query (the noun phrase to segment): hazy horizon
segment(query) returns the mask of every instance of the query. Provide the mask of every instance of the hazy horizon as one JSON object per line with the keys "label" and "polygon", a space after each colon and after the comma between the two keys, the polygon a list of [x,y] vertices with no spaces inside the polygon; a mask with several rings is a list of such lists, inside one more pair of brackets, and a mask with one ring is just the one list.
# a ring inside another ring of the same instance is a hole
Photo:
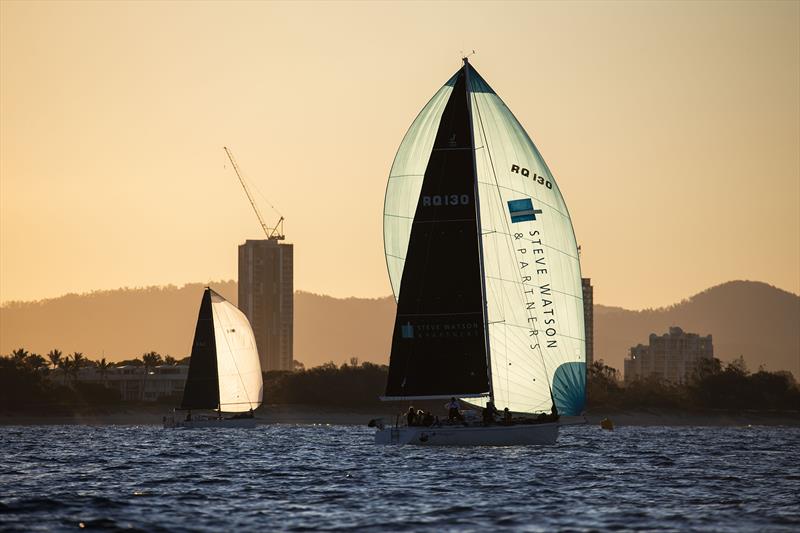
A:
{"label": "hazy horizon", "polygon": [[800,286],[800,2],[616,2],[454,3],[266,2],[5,2],[0,3],[0,302],[25,301],[125,286],[180,285],[189,280],[236,279],[237,245],[260,236],[258,224],[221,148],[228,145],[256,189],[257,201],[269,224],[278,219],[268,202],[286,216],[287,242],[295,243],[295,289],[338,297],[383,297],[391,293],[382,249],[382,210],[386,180],[396,149],[417,112],[460,65],[460,51],[478,50],[470,60],[513,111],[543,154],[567,202],[582,251],[583,276],[593,278],[596,302],[632,309],[663,307],[706,288],[735,279],[757,279],[797,295]]}

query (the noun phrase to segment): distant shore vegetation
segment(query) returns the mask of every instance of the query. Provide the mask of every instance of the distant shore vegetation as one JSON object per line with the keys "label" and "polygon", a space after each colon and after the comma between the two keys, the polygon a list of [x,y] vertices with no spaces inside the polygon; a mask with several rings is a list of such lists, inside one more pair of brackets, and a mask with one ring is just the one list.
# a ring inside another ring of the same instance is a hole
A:
{"label": "distant shore vegetation", "polygon": [[[621,381],[618,371],[599,360],[590,365],[587,375],[588,410],[595,413],[608,409],[672,409],[689,413],[701,410],[800,411],[800,389],[791,372],[748,371],[742,359],[724,365],[717,358],[702,361],[684,384],[674,384],[651,377],[627,383]],[[180,360],[151,351],[137,358],[111,363],[104,358],[92,360],[77,352],[67,355],[56,349],[43,356],[21,348],[0,357],[0,411],[6,414],[21,413],[67,414],[78,411],[110,411],[157,404],[173,407],[180,403],[180,397],[173,394],[160,397],[154,402],[123,400],[119,391],[106,383],[105,375],[121,367],[141,367],[141,380],[146,380],[153,369],[188,363],[188,357]],[[339,407],[373,407],[381,404],[379,398],[384,392],[389,367],[352,358],[341,365],[330,362],[308,369],[296,361],[294,371],[264,372],[265,404],[299,404]],[[88,368],[94,380],[81,379],[86,373]]]}
{"label": "distant shore vegetation", "polygon": [[762,369],[752,373],[747,368],[742,357],[725,365],[717,358],[700,361],[685,383],[678,384],[665,381],[653,376],[626,383],[621,382],[618,371],[599,360],[589,366],[587,376],[588,410],[658,408],[691,411],[702,409],[727,410],[800,410],[800,389],[793,375],[787,371],[770,372]]}
{"label": "distant shore vegetation", "polygon": [[[112,363],[103,358],[96,360],[89,359],[80,352],[66,354],[55,348],[44,356],[19,348],[8,355],[0,356],[0,412],[9,413],[17,412],[32,413],[67,414],[80,410],[100,411],[121,407],[124,403],[119,390],[109,387],[105,381],[112,369],[129,366],[142,367],[143,379],[147,379],[148,370],[163,365],[175,365],[188,362],[188,358],[177,360],[169,355],[163,356],[153,351],[145,353],[139,358]],[[87,369],[92,370],[100,379],[86,380],[80,378]],[[175,397],[164,397],[163,401],[176,401]]]}

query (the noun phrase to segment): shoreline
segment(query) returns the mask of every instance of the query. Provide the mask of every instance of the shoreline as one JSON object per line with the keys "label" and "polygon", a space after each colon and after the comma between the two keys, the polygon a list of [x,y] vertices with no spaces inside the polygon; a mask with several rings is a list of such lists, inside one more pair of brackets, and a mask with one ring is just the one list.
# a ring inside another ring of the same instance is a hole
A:
{"label": "shoreline", "polygon": [[[610,418],[617,428],[628,426],[699,426],[718,427],[755,425],[800,427],[800,412],[744,411],[709,410],[690,412],[665,409],[592,409],[583,417],[570,417],[572,421],[584,419],[590,425],[598,425],[603,418]],[[365,426],[372,418],[383,418],[386,423],[391,423],[399,411],[388,406],[361,407],[322,406],[298,404],[274,404],[260,407],[255,413],[259,424],[334,425]],[[172,408],[157,406],[138,406],[130,409],[97,413],[87,412],[78,412],[67,415],[42,415],[23,413],[0,413],[0,426],[25,425],[144,425],[161,426],[163,416],[171,414]]]}

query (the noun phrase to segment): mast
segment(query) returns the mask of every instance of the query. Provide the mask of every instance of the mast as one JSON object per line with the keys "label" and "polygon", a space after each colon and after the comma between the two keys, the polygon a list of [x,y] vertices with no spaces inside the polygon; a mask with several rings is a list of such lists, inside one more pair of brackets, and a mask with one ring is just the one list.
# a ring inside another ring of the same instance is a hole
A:
{"label": "mast", "polygon": [[472,141],[472,159],[474,182],[474,192],[476,215],[476,222],[478,237],[480,275],[482,304],[483,308],[483,320],[486,360],[487,371],[489,384],[489,390],[490,402],[494,405],[494,390],[492,376],[492,371],[488,322],[488,309],[486,291],[486,284],[484,264],[484,256],[482,234],[477,166],[475,151],[477,150],[475,139],[472,115],[472,104],[471,99],[468,56],[463,57],[464,66],[466,99],[470,134]]}

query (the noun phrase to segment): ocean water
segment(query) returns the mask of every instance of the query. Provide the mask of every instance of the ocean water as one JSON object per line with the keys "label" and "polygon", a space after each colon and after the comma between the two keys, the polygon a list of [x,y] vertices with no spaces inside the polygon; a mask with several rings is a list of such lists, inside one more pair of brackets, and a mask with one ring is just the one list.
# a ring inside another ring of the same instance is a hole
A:
{"label": "ocean water", "polygon": [[251,430],[165,430],[151,426],[0,426],[0,528],[5,530],[126,529],[179,531],[184,530],[413,530],[417,531],[510,530],[514,531],[599,530],[800,531],[800,429],[776,427],[623,427],[607,433],[594,426],[565,426],[557,445],[548,447],[464,448],[376,446],[367,427],[267,425]]}

